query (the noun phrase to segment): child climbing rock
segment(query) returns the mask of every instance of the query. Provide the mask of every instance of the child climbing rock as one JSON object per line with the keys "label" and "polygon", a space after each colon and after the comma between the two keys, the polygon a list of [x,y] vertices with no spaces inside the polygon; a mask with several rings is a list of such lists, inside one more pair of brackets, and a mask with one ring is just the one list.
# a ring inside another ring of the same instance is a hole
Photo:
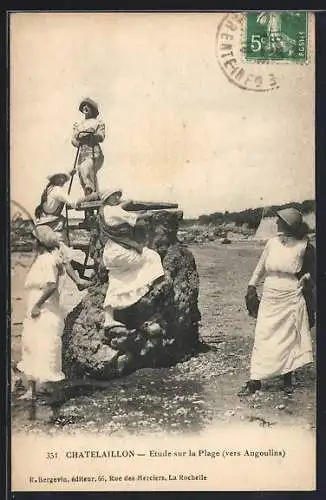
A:
{"label": "child climbing rock", "polygon": [[113,191],[108,190],[102,194],[103,207],[100,212],[101,229],[108,238],[103,253],[103,263],[110,273],[109,284],[104,303],[105,319],[104,328],[109,329],[122,324],[114,319],[114,310],[128,307],[134,304],[142,298],[156,281],[164,278],[164,271],[160,256],[157,252],[138,243],[134,237],[135,225],[146,215],[140,211],[136,212],[127,211],[126,208],[131,205],[130,201],[120,199],[123,193],[119,190]]}

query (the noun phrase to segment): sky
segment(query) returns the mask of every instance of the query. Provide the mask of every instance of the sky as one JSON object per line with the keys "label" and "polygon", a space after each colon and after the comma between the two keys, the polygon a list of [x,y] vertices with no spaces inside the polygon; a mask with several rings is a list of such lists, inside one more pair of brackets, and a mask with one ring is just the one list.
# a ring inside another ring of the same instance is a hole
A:
{"label": "sky", "polygon": [[[216,30],[222,14],[78,13],[17,13],[11,15],[11,109],[10,113],[11,169],[11,197],[32,212],[38,203],[48,174],[71,170],[76,151],[71,144],[72,123],[81,118],[77,105],[87,95],[97,101],[106,126],[106,138],[103,144],[104,164],[98,175],[101,190],[120,187],[128,198],[148,200],[177,202],[187,218],[217,211],[229,211],[314,198],[314,69],[312,59],[308,65],[280,64],[275,68],[281,87],[271,92],[259,93],[242,90],[228,81],[218,65],[215,53]],[[83,193],[76,176],[71,194],[77,198]]]}

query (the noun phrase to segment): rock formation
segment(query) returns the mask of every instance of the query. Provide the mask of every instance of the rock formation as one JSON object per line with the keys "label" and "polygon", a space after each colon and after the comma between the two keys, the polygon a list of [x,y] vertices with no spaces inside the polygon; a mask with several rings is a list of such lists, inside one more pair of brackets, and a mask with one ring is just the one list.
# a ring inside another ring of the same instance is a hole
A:
{"label": "rock formation", "polygon": [[105,241],[96,217],[92,221],[90,254],[95,263],[96,281],[83,299],[68,315],[63,336],[63,364],[65,373],[71,377],[89,376],[98,379],[110,379],[143,367],[154,367],[172,364],[194,353],[199,348],[198,325],[201,316],[197,305],[199,282],[195,260],[190,251],[177,240],[177,233],[182,212],[176,209],[148,210],[145,225],[136,226],[136,239],[156,250],[160,254],[165,272],[165,278],[154,284],[151,290],[138,302],[131,307],[115,312],[115,318],[125,324],[127,328],[115,329],[107,334],[103,327],[104,320],[103,303],[107,289],[109,276],[101,261]]}

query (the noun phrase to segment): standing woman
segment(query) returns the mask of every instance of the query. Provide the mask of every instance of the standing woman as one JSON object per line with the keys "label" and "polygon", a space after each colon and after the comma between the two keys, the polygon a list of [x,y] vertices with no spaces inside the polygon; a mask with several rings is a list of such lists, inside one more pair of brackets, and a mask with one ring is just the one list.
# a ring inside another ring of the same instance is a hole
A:
{"label": "standing woman", "polygon": [[[261,380],[276,376],[283,375],[284,391],[289,394],[293,392],[292,381],[292,372],[313,360],[310,329],[313,325],[314,319],[314,305],[313,296],[315,280],[315,248],[310,244],[307,236],[308,226],[302,222],[302,214],[294,208],[286,208],[277,212],[278,235],[268,241],[250,280],[246,297],[247,308],[250,315],[257,318],[254,343],[251,361],[250,379],[239,393],[240,396],[253,393],[261,388]],[[262,295],[260,303],[257,296],[256,287],[265,275]]]}
{"label": "standing woman", "polygon": [[105,125],[103,121],[99,116],[98,104],[90,98],[85,98],[80,102],[79,111],[84,115],[84,119],[79,122],[74,124],[73,129],[72,145],[79,149],[77,168],[82,188],[86,196],[94,192],[98,192],[97,173],[102,166],[104,161],[103,153],[100,144],[105,140]]}

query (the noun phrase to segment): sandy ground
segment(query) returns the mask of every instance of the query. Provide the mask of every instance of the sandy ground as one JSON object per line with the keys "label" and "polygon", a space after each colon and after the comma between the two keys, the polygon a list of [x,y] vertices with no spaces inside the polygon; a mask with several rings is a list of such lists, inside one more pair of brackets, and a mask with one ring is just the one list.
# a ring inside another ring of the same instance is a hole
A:
{"label": "sandy ground", "polygon": [[[207,425],[247,422],[260,426],[297,425],[309,429],[315,429],[315,364],[298,370],[295,380],[295,391],[292,397],[285,396],[281,390],[281,379],[267,381],[260,392],[252,396],[240,399],[237,395],[238,390],[247,379],[253,338],[254,320],[248,317],[244,304],[244,296],[249,278],[262,249],[259,244],[247,241],[223,245],[217,242],[191,247],[196,259],[200,277],[200,294],[199,305],[202,315],[200,335],[210,349],[172,368],[144,369],[126,377],[106,383],[100,387],[91,382],[83,386],[77,385],[72,388],[60,407],[53,422],[51,408],[42,401],[38,401],[35,421],[30,419],[30,403],[18,400],[19,391],[12,397],[12,428],[55,433],[72,433],[79,430],[112,434],[116,436],[131,433],[161,432],[184,433],[203,430]],[[20,358],[20,338],[25,309],[23,284],[33,255],[14,253],[12,257],[12,358],[17,362]],[[81,299],[82,293],[77,292],[72,282],[68,279],[63,296],[63,301],[68,311]]]}

